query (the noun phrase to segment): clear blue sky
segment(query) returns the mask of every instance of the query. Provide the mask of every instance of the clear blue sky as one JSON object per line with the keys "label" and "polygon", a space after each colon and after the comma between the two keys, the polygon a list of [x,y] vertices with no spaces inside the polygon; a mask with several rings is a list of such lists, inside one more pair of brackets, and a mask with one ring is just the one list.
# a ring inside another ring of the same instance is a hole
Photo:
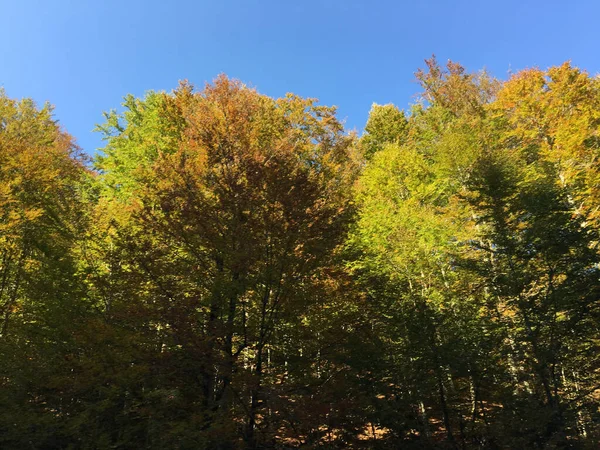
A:
{"label": "clear blue sky", "polygon": [[319,98],[323,104],[335,104],[348,127],[361,131],[372,103],[394,103],[405,109],[413,100],[418,88],[414,81],[414,71],[423,65],[423,59],[435,53],[442,62],[452,58],[475,71],[485,66],[495,77],[506,78],[508,71],[534,66],[545,68],[568,60],[594,74],[600,71],[598,22],[600,11],[600,1],[457,0],[453,1],[263,0],[165,1],[143,0],[0,0],[0,83],[11,97],[33,97],[37,102],[49,101],[56,106],[55,116],[89,154],[102,144],[100,137],[90,131],[102,118],[102,111],[118,108],[125,93],[141,95],[148,90],[172,90],[184,77],[200,87],[222,72],[255,86],[263,93],[277,97],[289,92]]}

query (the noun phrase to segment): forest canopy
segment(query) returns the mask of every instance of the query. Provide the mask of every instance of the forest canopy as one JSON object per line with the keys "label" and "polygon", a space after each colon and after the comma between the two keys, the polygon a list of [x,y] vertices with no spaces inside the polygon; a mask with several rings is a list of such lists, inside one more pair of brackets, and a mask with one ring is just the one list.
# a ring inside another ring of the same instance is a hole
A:
{"label": "forest canopy", "polygon": [[419,100],[408,109],[374,103],[362,135],[346,130],[335,109],[292,94],[275,100],[223,74],[200,90],[184,81],[172,92],[149,92],[143,97],[125,96],[122,112],[109,111],[96,131],[104,135],[104,148],[88,157],[55,119],[51,105],[38,106],[31,99],[15,100],[0,89],[0,449],[278,449],[301,448],[434,449],[596,449],[600,441],[600,79],[568,63],[546,70],[526,69],[500,81],[484,71],[471,73],[454,61],[441,66],[433,57],[415,74],[421,89]]}

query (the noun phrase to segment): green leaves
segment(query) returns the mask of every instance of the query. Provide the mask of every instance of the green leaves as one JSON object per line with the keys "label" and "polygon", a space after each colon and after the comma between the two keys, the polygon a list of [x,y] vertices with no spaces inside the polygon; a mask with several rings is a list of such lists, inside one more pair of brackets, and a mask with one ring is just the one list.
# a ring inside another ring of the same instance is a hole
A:
{"label": "green leaves", "polygon": [[600,119],[598,79],[568,64],[548,70],[522,70],[503,83],[482,72],[470,73],[453,61],[441,67],[433,57],[416,75],[424,92],[407,113],[392,105],[373,105],[362,138],[347,134],[334,109],[292,94],[275,100],[223,75],[199,91],[185,81],[173,92],[149,92],[142,98],[126,96],[121,114],[111,111],[98,128],[107,143],[89,171],[71,137],[58,127],[49,105],[39,108],[30,100],[14,101],[0,91],[0,441],[3,448],[486,448],[597,448],[600,255],[598,251],[598,126]]}
{"label": "green leaves", "polygon": [[[477,431],[481,415],[494,417],[491,433],[499,440],[526,447],[536,439],[540,442],[564,442],[565,433],[572,433],[578,422],[565,418],[592,414],[586,405],[575,406],[566,399],[576,397],[574,384],[558,372],[578,372],[574,367],[596,365],[575,355],[585,353],[583,342],[597,341],[597,328],[588,326],[598,312],[598,241],[594,211],[583,206],[594,202],[580,181],[590,176],[591,166],[585,164],[587,152],[579,150],[586,137],[595,99],[594,80],[567,65],[544,72],[537,70],[520,72],[502,86],[484,74],[472,75],[452,62],[443,70],[434,59],[428,61],[428,70],[416,73],[424,89],[424,103],[413,108],[401,143],[390,138],[369,157],[355,189],[359,214],[348,247],[354,257],[348,265],[375,306],[373,320],[388,340],[392,354],[381,376],[389,376],[387,371],[404,373],[399,392],[420,392],[417,397],[404,396],[425,417],[423,403],[437,411],[451,446],[461,428],[460,440]],[[387,114],[374,109],[368,126],[383,131],[395,129],[394,106],[387,106]],[[479,405],[479,401],[503,404],[521,419],[504,415],[502,409]],[[520,437],[504,435],[501,427],[521,428]],[[362,138],[362,143],[373,144],[372,130]],[[540,436],[525,429],[543,428]],[[421,380],[415,373],[430,373]],[[503,386],[516,388],[505,393]]]}
{"label": "green leaves", "polygon": [[402,144],[406,138],[408,124],[404,113],[392,104],[384,105],[373,104],[365,129],[365,133],[361,139],[361,144],[364,148],[364,155],[367,160],[371,159],[375,153],[382,149],[387,144]]}

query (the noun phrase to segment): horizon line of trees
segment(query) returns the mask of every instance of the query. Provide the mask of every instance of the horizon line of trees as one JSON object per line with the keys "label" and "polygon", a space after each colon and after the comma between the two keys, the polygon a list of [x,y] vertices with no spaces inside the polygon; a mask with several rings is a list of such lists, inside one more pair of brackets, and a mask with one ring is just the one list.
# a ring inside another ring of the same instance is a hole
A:
{"label": "horizon line of trees", "polygon": [[13,100],[0,90],[0,449],[276,449],[299,448],[430,449],[596,449],[600,443],[600,81],[568,63],[546,70],[526,69],[501,82],[484,72],[471,73],[450,60],[444,67],[431,57],[416,75],[422,90],[420,100],[406,112],[393,105],[373,105],[362,137],[346,131],[334,108],[291,94],[275,100],[223,75],[200,90],[184,81],[172,93],[150,92],[143,97],[125,96],[123,113],[110,111],[96,130],[104,135],[105,147],[90,159],[53,118],[51,106],[38,107],[31,99]]}

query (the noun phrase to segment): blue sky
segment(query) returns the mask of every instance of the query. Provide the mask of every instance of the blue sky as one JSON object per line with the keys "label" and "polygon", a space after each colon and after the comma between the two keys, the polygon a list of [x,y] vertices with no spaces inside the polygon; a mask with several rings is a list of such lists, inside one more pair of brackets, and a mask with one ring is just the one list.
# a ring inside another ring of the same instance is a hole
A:
{"label": "blue sky", "polygon": [[508,72],[534,66],[545,68],[568,60],[594,74],[600,71],[598,20],[600,12],[599,1],[506,1],[498,2],[467,0],[443,1],[271,0],[169,1],[139,0],[0,0],[0,83],[11,97],[29,97],[54,104],[56,117],[89,154],[102,145],[101,137],[91,132],[95,124],[102,121],[102,111],[120,107],[122,97],[128,93],[141,95],[148,90],[172,90],[184,77],[200,87],[222,72],[257,87],[260,92],[277,97],[289,92],[319,98],[322,104],[337,105],[349,129],[362,130],[372,103],[394,103],[405,109],[413,101],[418,90],[413,74],[433,52],[442,62],[452,58],[473,71],[485,67],[495,76],[506,79]]}

